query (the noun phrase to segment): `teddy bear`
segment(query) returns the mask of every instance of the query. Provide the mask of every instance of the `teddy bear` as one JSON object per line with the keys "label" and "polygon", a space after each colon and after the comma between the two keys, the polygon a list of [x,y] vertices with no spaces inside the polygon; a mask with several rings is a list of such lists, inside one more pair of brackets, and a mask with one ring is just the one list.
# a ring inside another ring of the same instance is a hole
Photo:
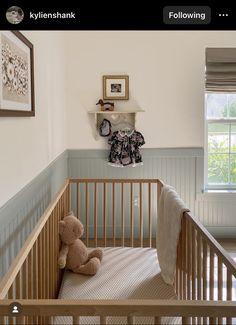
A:
{"label": "teddy bear", "polygon": [[61,249],[59,253],[58,263],[60,268],[62,269],[66,267],[76,273],[88,275],[95,275],[100,267],[103,255],[103,251],[99,248],[91,250],[89,253],[87,248],[83,242],[79,238],[83,235],[84,229],[83,225],[78,218],[74,216],[73,212],[70,212],[64,219],[59,222],[59,232],[62,243]]}

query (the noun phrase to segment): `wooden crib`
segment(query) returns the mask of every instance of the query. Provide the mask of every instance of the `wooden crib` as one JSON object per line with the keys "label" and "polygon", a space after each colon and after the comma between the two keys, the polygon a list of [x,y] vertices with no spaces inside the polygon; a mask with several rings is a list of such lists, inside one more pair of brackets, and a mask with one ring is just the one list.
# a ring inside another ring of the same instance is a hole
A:
{"label": "wooden crib", "polygon": [[[180,316],[183,324],[232,324],[232,318],[236,316],[236,302],[232,300],[235,292],[236,265],[223,249],[198,220],[193,217],[191,213],[185,213],[182,219],[182,227],[177,252],[175,287],[178,300],[136,300],[132,299],[122,300],[69,300],[57,299],[63,273],[57,266],[58,253],[60,248],[58,225],[60,220],[72,209],[76,215],[80,217],[85,228],[84,241],[90,247],[122,246],[139,247],[155,247],[155,229],[158,207],[158,201],[163,183],[156,179],[69,179],[65,184],[42,216],[25,243],[17,257],[0,283],[0,324],[53,324],[54,317],[60,315],[73,317],[73,324],[79,324],[79,316],[100,315],[101,324],[106,324],[106,317],[115,315],[126,316],[128,324],[135,324],[135,316],[153,316],[156,324],[160,324],[160,316]],[[19,302],[22,307],[21,313],[15,317],[9,316],[9,305],[14,302]]]}

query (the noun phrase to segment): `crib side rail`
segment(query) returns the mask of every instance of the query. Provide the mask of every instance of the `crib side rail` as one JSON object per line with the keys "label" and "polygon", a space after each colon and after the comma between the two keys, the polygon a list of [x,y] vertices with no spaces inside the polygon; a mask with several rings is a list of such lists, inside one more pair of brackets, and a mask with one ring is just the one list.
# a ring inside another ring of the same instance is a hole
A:
{"label": "crib side rail", "polygon": [[[156,317],[167,316],[172,317],[179,316],[185,318],[185,319],[193,316],[200,317],[236,317],[236,302],[223,301],[219,302],[209,301],[193,301],[163,300],[132,299],[126,300],[62,300],[64,299],[33,300],[27,299],[29,300],[18,300],[22,307],[22,311],[19,317],[28,316],[45,316],[49,317],[56,316],[71,316],[75,317],[82,316],[99,316],[103,317],[110,316],[125,316],[129,317],[142,316],[149,316]],[[2,300],[0,308],[0,317],[3,317],[9,314],[9,304],[14,301]]]}
{"label": "crib side rail", "polygon": [[[235,291],[233,288],[236,281],[236,264],[233,260],[223,248],[212,236],[200,222],[190,213],[185,212],[182,219],[182,224],[177,253],[176,273],[175,286],[176,292],[179,298],[183,300],[187,299],[190,300],[217,301],[218,304],[221,301],[236,301]],[[220,316],[217,321],[213,316],[209,319],[204,317],[203,319],[199,318],[197,322],[199,324],[222,324],[222,319]],[[229,315],[227,321],[227,325],[233,324]],[[194,324],[196,320],[192,320],[192,324]]]}
{"label": "crib side rail", "polygon": [[56,297],[61,276],[61,273],[57,266],[57,260],[60,244],[58,226],[59,222],[69,210],[69,181],[67,180],[62,188],[55,197],[55,198],[46,210],[36,225],[21,249],[19,253],[0,283],[0,303],[2,304],[2,299],[29,299],[33,298],[37,299],[44,298],[52,298]]}
{"label": "crib side rail", "polygon": [[100,246],[104,247],[108,246],[155,247],[155,225],[157,218],[158,202],[163,184],[160,180],[156,179],[70,179],[71,191],[71,208],[79,219],[80,218],[84,225],[84,240],[87,246],[95,247]]}

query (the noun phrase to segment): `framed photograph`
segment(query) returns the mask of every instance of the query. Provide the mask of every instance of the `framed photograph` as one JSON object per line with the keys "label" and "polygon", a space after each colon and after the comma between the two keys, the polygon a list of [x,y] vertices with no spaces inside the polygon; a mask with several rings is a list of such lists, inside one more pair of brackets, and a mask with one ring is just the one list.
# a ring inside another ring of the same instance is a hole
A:
{"label": "framed photograph", "polygon": [[0,31],[0,43],[1,47],[0,56],[1,67],[0,72],[0,116],[35,116],[34,76],[33,47],[31,42],[22,34],[18,31]]}
{"label": "framed photograph", "polygon": [[129,98],[129,76],[125,75],[107,75],[103,76],[103,99],[124,100],[128,100]]}

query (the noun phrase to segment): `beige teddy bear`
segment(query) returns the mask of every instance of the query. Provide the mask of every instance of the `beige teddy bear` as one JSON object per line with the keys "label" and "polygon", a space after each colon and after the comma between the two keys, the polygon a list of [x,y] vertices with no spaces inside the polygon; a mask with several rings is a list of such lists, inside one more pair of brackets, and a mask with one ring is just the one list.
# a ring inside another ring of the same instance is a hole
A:
{"label": "beige teddy bear", "polygon": [[74,272],[89,275],[95,275],[98,270],[100,266],[103,255],[103,251],[99,248],[93,250],[89,252],[87,248],[84,244],[79,238],[83,235],[84,228],[82,224],[73,214],[72,212],[59,222],[59,231],[62,243],[62,246],[59,255],[58,263],[60,268],[62,269],[66,267]]}

